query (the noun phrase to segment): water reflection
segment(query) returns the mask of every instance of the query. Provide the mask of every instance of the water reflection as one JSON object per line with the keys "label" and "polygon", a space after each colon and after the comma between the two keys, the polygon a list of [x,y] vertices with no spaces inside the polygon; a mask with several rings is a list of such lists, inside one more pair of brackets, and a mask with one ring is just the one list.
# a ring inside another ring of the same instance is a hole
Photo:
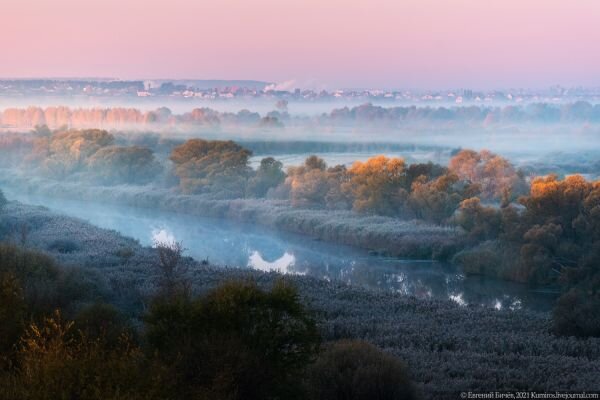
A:
{"label": "water reflection", "polygon": [[166,229],[157,228],[152,230],[151,237],[152,235],[152,242],[155,247],[158,244],[165,244],[169,245],[171,244],[175,244],[177,240],[173,234]]}
{"label": "water reflection", "polygon": [[293,274],[305,274],[330,281],[337,280],[351,284],[390,291],[403,295],[412,295],[422,299],[449,299],[461,305],[480,304],[497,309],[513,309],[525,308],[546,311],[552,308],[555,295],[531,291],[527,286],[480,277],[467,277],[451,265],[435,262],[410,261],[370,256],[363,251],[347,247],[318,242],[302,236],[289,234],[276,234],[271,231],[254,225],[234,223],[222,220],[130,208],[18,195],[8,192],[9,197],[31,204],[42,204],[56,211],[85,219],[98,226],[116,230],[139,240],[142,245],[152,245],[157,241],[166,242],[181,241],[188,255],[198,259],[207,259],[214,264]]}
{"label": "water reflection", "polygon": [[293,270],[296,260],[295,255],[286,252],[279,258],[272,261],[268,261],[264,259],[259,251],[254,251],[249,257],[247,266],[256,269],[267,272],[291,273],[304,274],[303,272]]}

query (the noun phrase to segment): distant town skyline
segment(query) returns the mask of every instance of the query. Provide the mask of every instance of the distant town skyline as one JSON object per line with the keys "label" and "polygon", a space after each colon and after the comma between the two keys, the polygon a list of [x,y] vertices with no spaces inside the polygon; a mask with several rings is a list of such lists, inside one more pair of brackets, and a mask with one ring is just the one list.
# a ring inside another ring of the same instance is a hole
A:
{"label": "distant town skyline", "polygon": [[[467,90],[489,92],[522,91],[536,93],[563,91],[578,89],[596,91],[600,90],[600,84],[596,85],[575,84],[571,85],[552,84],[537,86],[478,87],[471,85],[456,86],[424,87],[364,86],[344,86],[322,85],[316,88],[309,84],[305,86],[300,82],[290,86],[290,81],[277,82],[273,80],[239,79],[178,78],[173,79],[164,77],[152,78],[140,78],[132,77],[126,78],[106,76],[43,76],[0,76],[0,83],[14,81],[32,82],[37,81],[64,82],[68,81],[80,83],[85,82],[141,82],[147,85],[153,83],[155,87],[165,82],[184,83],[190,87],[195,87],[192,82],[202,82],[201,88],[221,88],[225,87],[256,88],[267,91],[271,90],[292,92],[296,90],[321,90],[329,92],[342,91],[368,91],[413,92],[417,94],[462,91]],[[211,82],[218,82],[218,84],[210,85]]]}
{"label": "distant town skyline", "polygon": [[256,80],[274,82],[281,88],[390,88],[439,89],[462,88],[486,89],[501,88],[542,88],[552,86],[600,86],[600,54],[595,50],[600,40],[600,3],[593,0],[457,0],[453,1],[433,0],[328,0],[222,0],[218,1],[169,0],[102,0],[4,0],[0,11],[0,36],[3,40],[3,56],[0,60],[0,78],[69,77],[113,77],[121,79],[191,79]]}

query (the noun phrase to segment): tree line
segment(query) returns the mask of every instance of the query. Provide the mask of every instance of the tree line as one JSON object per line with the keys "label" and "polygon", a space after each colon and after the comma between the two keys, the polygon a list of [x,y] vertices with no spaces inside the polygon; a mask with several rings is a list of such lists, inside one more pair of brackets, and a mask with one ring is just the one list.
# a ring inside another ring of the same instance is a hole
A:
{"label": "tree line", "polygon": [[55,179],[93,179],[102,184],[128,183],[151,184],[148,190],[159,187],[190,195],[198,195],[221,199],[252,198],[286,200],[291,207],[307,209],[352,210],[357,213],[382,215],[405,219],[417,219],[457,227],[466,233],[469,242],[461,249],[456,249],[452,260],[468,273],[489,275],[541,286],[557,286],[564,292],[556,311],[555,321],[557,330],[580,335],[600,335],[600,324],[597,305],[599,301],[600,225],[600,186],[577,175],[561,179],[556,176],[530,178],[504,158],[488,151],[461,150],[455,153],[447,167],[431,163],[407,164],[403,159],[377,156],[349,167],[343,165],[329,166],[317,156],[308,157],[302,165],[284,170],[282,163],[272,158],[264,158],[256,170],[249,167],[251,152],[235,142],[192,139],[174,147],[167,160],[160,162],[148,147],[115,145],[115,136],[103,130],[83,130],[51,131],[38,128],[23,160],[41,173]]}
{"label": "tree line", "polygon": [[510,204],[500,208],[482,205],[478,198],[466,200],[461,203],[456,220],[459,225],[467,231],[474,245],[455,256],[457,262],[473,272],[491,274],[536,285],[559,285],[564,293],[560,298],[554,311],[554,326],[556,331],[564,334],[582,336],[600,336],[600,181],[590,182],[577,175],[560,179],[555,175],[533,178],[529,194],[520,197],[517,204]]}
{"label": "tree line", "polygon": [[150,127],[162,125],[166,126],[215,127],[223,125],[231,126],[235,125],[268,128],[279,128],[283,127],[282,121],[290,117],[286,112],[272,111],[261,116],[259,113],[243,110],[236,113],[228,112],[220,112],[206,107],[196,108],[189,112],[175,115],[168,107],[161,107],[155,110],[145,111],[134,108],[115,107],[107,108],[72,108],[65,106],[52,106],[44,108],[32,106],[27,108],[7,108],[0,112],[0,127],[12,129],[31,129],[37,126],[47,126],[52,129],[69,128],[78,129],[101,128],[121,128]]}
{"label": "tree line", "polygon": [[53,129],[64,127],[84,129],[83,128],[111,127],[116,128],[166,125],[168,126],[217,127],[221,125],[232,126],[251,126],[265,128],[282,128],[284,123],[295,126],[343,126],[347,125],[360,126],[365,125],[394,126],[426,123],[431,124],[441,124],[454,123],[481,126],[512,123],[539,123],[543,124],[585,122],[593,123],[600,122],[600,105],[582,101],[564,104],[534,103],[525,105],[487,106],[425,107],[409,106],[387,107],[378,106],[368,103],[353,107],[345,107],[313,117],[293,117],[284,109],[275,110],[262,114],[245,110],[237,112],[220,112],[207,107],[197,108],[183,114],[174,114],[168,107],[161,107],[155,110],[144,111],[134,108],[115,107],[107,108],[72,108],[65,106],[10,108],[0,111],[0,127],[15,129],[30,129],[40,125],[46,125]]}

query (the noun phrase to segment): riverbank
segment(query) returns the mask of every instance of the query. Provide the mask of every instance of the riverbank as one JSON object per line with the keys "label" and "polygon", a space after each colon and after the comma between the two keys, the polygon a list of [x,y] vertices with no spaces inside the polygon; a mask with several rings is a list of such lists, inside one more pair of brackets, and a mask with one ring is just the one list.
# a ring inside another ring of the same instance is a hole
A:
{"label": "riverbank", "polygon": [[[298,288],[304,302],[311,308],[318,319],[324,339],[359,338],[364,339],[398,356],[408,364],[413,378],[430,399],[440,392],[507,390],[600,390],[600,339],[580,339],[557,337],[550,333],[550,318],[548,314],[521,310],[514,311],[477,307],[462,307],[450,301],[419,300],[413,297],[368,290],[302,276],[284,276]],[[0,230],[3,239],[46,251],[63,264],[79,271],[79,279],[85,279],[93,290],[132,315],[138,316],[144,311],[144,298],[154,290],[156,254],[154,250],[116,232],[98,228],[78,219],[55,214],[42,207],[37,207],[11,202],[0,214]],[[267,287],[282,276],[275,273],[264,273],[247,269],[221,268],[187,258],[194,291],[200,293],[226,280],[239,279],[252,279]]]}
{"label": "riverbank", "polygon": [[318,240],[357,247],[388,256],[405,258],[446,260],[463,247],[464,234],[460,229],[435,225],[416,220],[407,221],[389,217],[361,215],[348,211],[339,211],[292,208],[287,201],[254,199],[214,200],[195,195],[185,195],[177,194],[165,189],[158,189],[146,186],[115,186],[107,187],[54,181],[21,175],[13,170],[0,170],[0,186],[27,194],[85,201],[107,203],[207,217],[225,218],[241,222],[258,224],[281,231],[305,235]]}

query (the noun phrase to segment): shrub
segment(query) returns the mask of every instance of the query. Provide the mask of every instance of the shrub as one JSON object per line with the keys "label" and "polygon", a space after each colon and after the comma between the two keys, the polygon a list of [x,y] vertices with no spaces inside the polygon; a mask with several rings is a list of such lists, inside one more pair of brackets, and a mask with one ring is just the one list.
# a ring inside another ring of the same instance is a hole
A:
{"label": "shrub", "polygon": [[135,255],[135,250],[130,247],[123,247],[118,250],[115,253],[116,256],[126,260],[129,259]]}
{"label": "shrub", "polygon": [[159,274],[158,287],[160,296],[165,299],[172,299],[181,295],[187,297],[189,294],[189,282],[187,278],[187,266],[183,261],[183,255],[184,249],[182,243],[178,242],[169,243],[157,242],[154,244],[158,254],[158,259],[156,264],[156,268]]}
{"label": "shrub", "polygon": [[112,349],[106,348],[102,339],[93,339],[75,330],[73,322],[64,321],[58,311],[52,317],[46,318],[42,324],[32,324],[23,336],[21,345],[17,353],[17,368],[13,368],[10,373],[0,376],[0,389],[5,398],[29,400],[62,399],[100,400],[109,399],[143,399],[152,398],[151,388],[141,371],[142,353],[124,337],[118,348]]}
{"label": "shrub", "polygon": [[259,197],[257,198],[265,197],[269,189],[276,187],[284,181],[286,176],[283,170],[283,164],[271,157],[262,158],[260,166],[253,177],[248,181],[247,194],[252,197]]}
{"label": "shrub", "polygon": [[102,148],[111,145],[114,141],[114,137],[106,131],[97,129],[88,129],[86,130],[74,130],[58,132],[49,137],[43,137],[37,138],[34,142],[34,148],[30,158],[32,162],[39,164],[43,172],[53,178],[61,179],[66,177],[73,173],[78,172],[83,168],[88,158]]}
{"label": "shrub", "polygon": [[588,294],[577,288],[574,288],[569,291],[560,297],[553,312],[553,326],[554,332],[560,335],[584,337],[591,336],[600,336],[600,296]]}
{"label": "shrub", "polygon": [[48,245],[48,250],[52,251],[56,251],[62,254],[66,254],[75,252],[79,250],[78,244],[73,241],[64,239],[57,239],[52,242]]}
{"label": "shrub", "polygon": [[396,358],[381,351],[372,345],[361,341],[344,341],[335,343],[322,353],[308,373],[307,386],[311,399],[320,400],[375,400],[414,399],[419,398],[415,388],[410,380],[405,366]]}
{"label": "shrub", "polygon": [[246,399],[300,398],[298,375],[313,357],[318,348],[318,336],[315,324],[299,301],[296,290],[279,281],[269,292],[260,289],[253,283],[231,282],[218,287],[203,297],[191,301],[183,296],[176,299],[156,299],[146,319],[148,343],[151,351],[157,353],[161,361],[167,365],[172,375],[165,386],[166,393],[170,393],[177,398],[191,398],[193,393],[208,398]]}
{"label": "shrub", "polygon": [[87,164],[87,168],[91,175],[101,183],[110,185],[113,184],[144,184],[152,181],[161,172],[162,168],[151,150],[147,148],[136,146],[122,147],[124,146],[110,146],[102,148],[89,158]]}
{"label": "shrub", "polygon": [[11,356],[18,339],[22,333],[25,316],[25,303],[22,289],[16,277],[11,273],[0,273],[0,370],[4,367],[4,362]]}
{"label": "shrub", "polygon": [[23,290],[23,296],[28,312],[34,316],[39,316],[47,314],[58,308],[70,311],[78,301],[92,297],[96,294],[93,286],[84,284],[79,269],[64,269],[59,267],[51,257],[39,252],[20,248],[14,245],[0,243],[0,274],[12,274]]}
{"label": "shrub", "polygon": [[125,334],[132,338],[135,337],[134,332],[127,319],[119,310],[110,304],[101,303],[97,303],[82,309],[75,317],[75,327],[90,339],[103,340],[106,346],[112,348],[117,348],[120,343],[123,336]]}
{"label": "shrub", "polygon": [[5,196],[2,190],[0,190],[0,212],[8,202],[8,201]]}

